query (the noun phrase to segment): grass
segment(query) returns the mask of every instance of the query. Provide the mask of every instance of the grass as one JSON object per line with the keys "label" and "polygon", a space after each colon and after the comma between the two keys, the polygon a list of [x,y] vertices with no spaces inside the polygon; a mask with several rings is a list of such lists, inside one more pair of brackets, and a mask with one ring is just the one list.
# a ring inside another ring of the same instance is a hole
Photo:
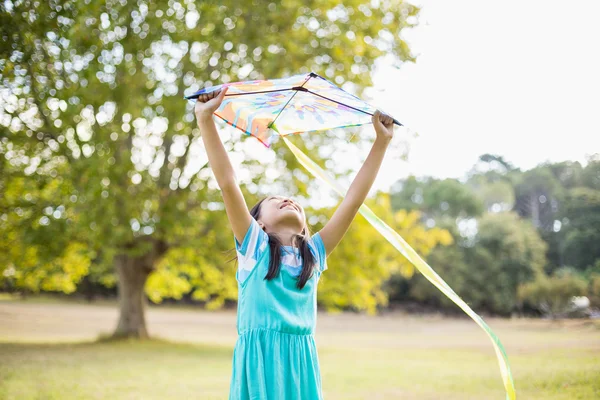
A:
{"label": "grass", "polygon": [[[109,333],[117,322],[117,311],[114,305],[89,305],[66,302],[4,299],[0,300],[0,399],[214,399],[227,399],[233,348],[236,339],[235,312],[180,311],[174,308],[149,307],[147,316],[149,330],[156,339],[145,341],[120,340],[116,341],[96,340],[100,336]],[[347,314],[330,315],[320,312],[316,336],[322,374],[325,399],[505,399],[495,355],[486,336],[471,320],[436,317],[419,317],[396,314],[372,317]],[[504,344],[508,353],[519,399],[545,399],[564,400],[600,398],[600,324],[596,321],[487,320]]]}

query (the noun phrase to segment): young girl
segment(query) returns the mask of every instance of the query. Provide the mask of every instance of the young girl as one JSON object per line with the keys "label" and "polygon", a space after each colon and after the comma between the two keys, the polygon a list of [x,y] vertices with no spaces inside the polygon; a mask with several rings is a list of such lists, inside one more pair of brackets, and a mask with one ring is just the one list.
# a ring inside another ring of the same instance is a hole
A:
{"label": "young girl", "polygon": [[349,189],[347,194],[329,221],[320,232],[310,236],[303,208],[290,198],[274,195],[263,198],[249,211],[235,177],[233,168],[213,122],[212,114],[220,105],[228,88],[224,88],[215,92],[201,95],[195,106],[195,113],[210,164],[221,190],[228,218],[232,228],[239,263],[236,275],[239,291],[237,318],[238,339],[235,346],[229,400],[323,400],[319,362],[314,337],[317,307],[317,284],[322,272],[327,268],[326,259],[343,237],[372,186],[393,133],[393,119],[377,111],[372,118],[377,137],[368,156]]}

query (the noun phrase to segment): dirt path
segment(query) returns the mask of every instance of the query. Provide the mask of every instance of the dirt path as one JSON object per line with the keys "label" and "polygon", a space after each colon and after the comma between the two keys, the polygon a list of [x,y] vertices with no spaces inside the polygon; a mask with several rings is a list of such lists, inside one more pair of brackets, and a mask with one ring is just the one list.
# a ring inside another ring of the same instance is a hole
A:
{"label": "dirt path", "polygon": [[[349,343],[359,344],[364,347],[383,348],[421,347],[492,348],[487,337],[471,319],[454,319],[434,316],[420,317],[397,313],[378,316],[370,316],[347,313],[332,315],[320,311],[317,324],[316,338],[320,344],[329,347],[344,347]],[[118,312],[116,304],[43,303],[12,301],[0,301],[0,342],[65,342],[94,340],[100,335],[110,334],[116,325]],[[554,322],[542,320],[520,319],[515,320],[485,319],[509,350],[521,352],[535,350],[550,346],[600,348],[600,321],[583,321],[579,320]],[[236,339],[236,310],[211,312],[200,309],[150,306],[147,311],[147,322],[150,335],[180,342],[200,342],[232,346]]]}

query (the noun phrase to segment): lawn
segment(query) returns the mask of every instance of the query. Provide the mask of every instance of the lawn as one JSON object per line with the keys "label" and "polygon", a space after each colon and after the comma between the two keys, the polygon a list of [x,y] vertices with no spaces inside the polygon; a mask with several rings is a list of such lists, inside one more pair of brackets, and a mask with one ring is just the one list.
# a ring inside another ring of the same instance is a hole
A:
{"label": "lawn", "polygon": [[[232,353],[236,337],[234,311],[208,312],[191,308],[150,307],[147,314],[149,330],[155,339],[141,342],[96,340],[100,336],[110,332],[117,322],[116,302],[91,304],[33,299],[25,301],[3,298],[0,302],[0,400],[51,399],[227,399]],[[320,312],[316,335],[322,374],[325,399],[504,399],[503,388],[493,349],[486,336],[471,320],[428,316],[418,317],[397,313],[374,317],[349,314],[331,315]],[[548,321],[523,319],[507,320],[486,318],[507,349],[519,399],[600,399],[600,321]]]}

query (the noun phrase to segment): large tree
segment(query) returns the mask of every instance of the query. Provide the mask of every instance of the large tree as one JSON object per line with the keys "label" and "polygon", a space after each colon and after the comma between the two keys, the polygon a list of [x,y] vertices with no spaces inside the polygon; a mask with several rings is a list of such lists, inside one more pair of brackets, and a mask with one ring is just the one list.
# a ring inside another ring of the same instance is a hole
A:
{"label": "large tree", "polygon": [[397,181],[392,189],[392,204],[394,209],[419,210],[425,219],[430,218],[438,221],[447,217],[452,219],[461,218],[469,218],[480,215],[484,210],[484,204],[471,187],[462,183],[455,179],[449,179],[439,180],[431,177],[419,178],[411,176],[405,180]]}
{"label": "large tree", "polygon": [[[487,213],[478,220],[477,232],[472,241],[461,240],[460,236],[456,236],[457,246],[441,247],[434,250],[430,257],[431,264],[457,293],[476,310],[483,310],[494,313],[509,314],[518,305],[517,288],[521,284],[532,280],[543,273],[546,245],[530,222],[520,219],[516,214],[512,213]],[[434,288],[421,276],[417,276],[407,289],[411,297],[436,306],[455,307],[450,301]]]}
{"label": "large tree", "polygon": [[[323,1],[163,1],[0,1],[0,155],[2,195],[0,231],[12,234],[13,252],[2,255],[2,277],[19,286],[39,289],[42,282],[58,277],[53,288],[68,292],[88,272],[107,282],[118,282],[121,315],[114,335],[147,337],[144,315],[144,289],[154,299],[195,290],[196,297],[221,303],[235,294],[234,284],[219,284],[219,277],[230,267],[215,257],[215,234],[227,228],[222,216],[219,192],[202,155],[201,142],[189,104],[182,100],[185,93],[219,82],[277,77],[314,70],[359,95],[370,83],[373,61],[383,54],[395,54],[398,63],[413,59],[406,43],[400,39],[401,30],[416,23],[417,8],[404,2]],[[275,145],[279,185],[301,195],[307,193],[307,176],[301,172],[289,173],[298,167],[284,149]],[[273,180],[259,161],[250,157],[246,161],[248,176],[239,178],[253,195]],[[334,140],[330,135],[313,135],[305,139],[312,149]],[[223,137],[231,153],[243,151],[234,138]],[[27,255],[35,250],[36,262]],[[79,269],[71,267],[75,259]]]}
{"label": "large tree", "polygon": [[600,198],[599,170],[600,162],[592,155],[584,168],[579,162],[546,163],[538,166],[531,170],[512,174],[511,178],[514,184],[517,197],[515,209],[519,214],[533,222],[548,245],[546,272],[551,273],[561,267],[570,266],[583,270],[593,265],[600,255],[594,245],[600,237],[598,233],[598,198]]}
{"label": "large tree", "polygon": [[562,236],[561,249],[564,261],[564,265],[574,267],[581,271],[594,266],[600,259],[600,191],[583,187],[570,190],[564,201],[564,206],[561,213],[565,222]]}

